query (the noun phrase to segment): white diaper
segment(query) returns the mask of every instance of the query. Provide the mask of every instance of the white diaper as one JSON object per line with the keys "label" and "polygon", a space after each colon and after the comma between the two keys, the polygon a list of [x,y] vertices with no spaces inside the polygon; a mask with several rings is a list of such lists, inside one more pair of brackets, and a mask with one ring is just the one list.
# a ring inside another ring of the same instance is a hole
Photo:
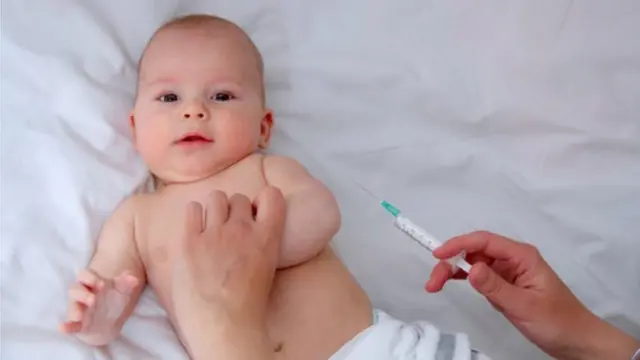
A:
{"label": "white diaper", "polygon": [[431,324],[425,321],[420,321],[408,324],[398,320],[380,310],[375,310],[374,314],[375,320],[373,325],[363,331],[345,345],[328,360],[402,360],[406,359],[425,360],[489,360],[488,357],[472,349],[467,336],[461,333],[453,334],[441,332]]}

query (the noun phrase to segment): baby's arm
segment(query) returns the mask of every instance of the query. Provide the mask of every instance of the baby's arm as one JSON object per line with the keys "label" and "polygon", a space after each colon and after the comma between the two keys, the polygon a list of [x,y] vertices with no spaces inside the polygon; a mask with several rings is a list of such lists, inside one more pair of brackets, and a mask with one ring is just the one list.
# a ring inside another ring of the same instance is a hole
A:
{"label": "baby's arm", "polygon": [[123,201],[104,225],[98,240],[97,247],[88,267],[79,274],[77,282],[69,290],[69,306],[67,320],[61,326],[61,330],[66,333],[73,333],[85,343],[96,346],[106,345],[117,337],[124,323],[135,307],[146,282],[144,268],[138,252],[134,234],[134,223],[137,198],[133,197]]}
{"label": "baby's arm", "polygon": [[264,156],[264,167],[265,179],[269,185],[279,188],[285,197],[287,208],[285,227],[280,254],[279,268],[288,267],[302,263],[314,257],[323,250],[338,231],[341,224],[341,216],[338,205],[331,191],[321,182],[313,177],[300,163],[290,158],[275,156]]}

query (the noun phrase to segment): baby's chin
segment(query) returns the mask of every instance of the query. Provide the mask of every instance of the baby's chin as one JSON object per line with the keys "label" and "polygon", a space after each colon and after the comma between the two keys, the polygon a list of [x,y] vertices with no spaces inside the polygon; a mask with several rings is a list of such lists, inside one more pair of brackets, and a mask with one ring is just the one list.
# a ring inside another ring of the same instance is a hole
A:
{"label": "baby's chin", "polygon": [[161,184],[165,185],[193,183],[207,179],[220,173],[252,154],[256,150],[248,151],[228,152],[225,154],[212,154],[208,152],[192,156],[169,156],[166,158],[153,157],[144,159],[147,165],[149,170]]}
{"label": "baby's chin", "polygon": [[216,166],[198,167],[186,167],[178,169],[174,168],[163,168],[162,170],[156,169],[150,169],[150,171],[157,180],[158,185],[167,186],[165,185],[182,184],[186,184],[200,181],[206,179],[219,173],[227,167],[222,164]]}

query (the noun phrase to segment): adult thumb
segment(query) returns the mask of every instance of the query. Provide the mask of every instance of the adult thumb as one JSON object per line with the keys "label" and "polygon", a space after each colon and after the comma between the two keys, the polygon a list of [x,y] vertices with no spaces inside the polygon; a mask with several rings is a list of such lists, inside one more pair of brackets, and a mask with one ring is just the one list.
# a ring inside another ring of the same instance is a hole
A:
{"label": "adult thumb", "polygon": [[265,187],[259,194],[255,200],[254,205],[256,209],[256,213],[255,217],[257,223],[263,226],[263,230],[279,238],[282,234],[285,223],[285,218],[286,204],[283,195],[279,189],[272,187]]}
{"label": "adult thumb", "polygon": [[499,311],[503,312],[505,311],[512,312],[512,307],[520,305],[523,294],[521,289],[509,283],[499,275],[485,263],[480,262],[473,265],[469,277],[469,281],[474,288],[481,294],[487,298]]}

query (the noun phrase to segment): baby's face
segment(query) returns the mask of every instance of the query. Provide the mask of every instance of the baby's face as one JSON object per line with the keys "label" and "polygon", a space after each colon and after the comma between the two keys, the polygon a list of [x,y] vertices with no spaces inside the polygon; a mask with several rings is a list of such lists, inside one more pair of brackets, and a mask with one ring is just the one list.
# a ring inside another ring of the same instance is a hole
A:
{"label": "baby's face", "polygon": [[152,172],[166,183],[195,181],[211,175],[233,164],[261,147],[266,147],[272,123],[271,113],[264,107],[262,75],[259,69],[257,57],[247,40],[239,30],[229,26],[204,25],[197,28],[176,27],[161,30],[148,46],[140,65],[138,92],[131,119],[136,147]]}

